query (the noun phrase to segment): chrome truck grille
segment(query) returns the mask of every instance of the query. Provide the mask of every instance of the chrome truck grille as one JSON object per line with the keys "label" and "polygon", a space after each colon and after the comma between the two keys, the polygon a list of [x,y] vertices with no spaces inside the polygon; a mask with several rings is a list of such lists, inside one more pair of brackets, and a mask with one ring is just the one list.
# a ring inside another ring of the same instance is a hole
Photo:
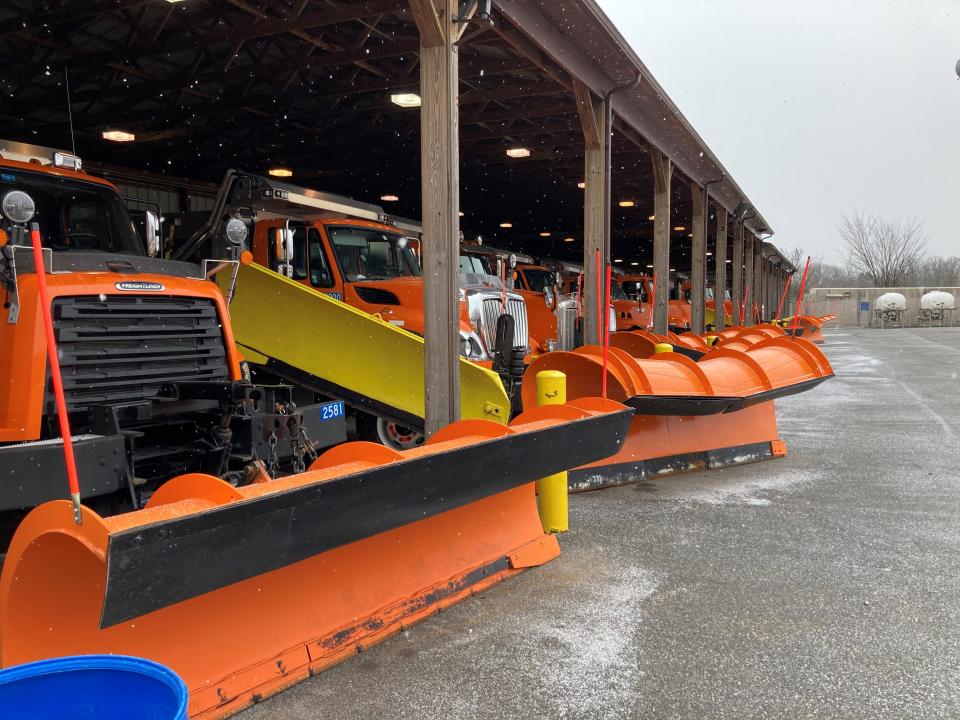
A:
{"label": "chrome truck grille", "polygon": [[555,311],[557,319],[557,350],[571,351],[576,348],[575,331],[576,322],[579,312],[579,303],[575,296],[559,300]]}
{"label": "chrome truck grille", "polygon": [[[129,402],[154,397],[163,383],[179,381],[229,381],[227,355],[216,305],[208,298],[106,295],[57,298],[53,304],[53,317],[67,404],[71,412],[85,410],[92,404]],[[48,412],[56,412],[51,386],[47,389]]]}
{"label": "chrome truck grille", "polygon": [[[482,305],[480,334],[488,350],[492,352],[496,337],[496,325],[501,312],[501,299],[497,298],[484,298]],[[507,314],[513,317],[515,324],[514,347],[528,347],[529,341],[526,307],[524,301],[519,298],[507,298],[505,310]]]}

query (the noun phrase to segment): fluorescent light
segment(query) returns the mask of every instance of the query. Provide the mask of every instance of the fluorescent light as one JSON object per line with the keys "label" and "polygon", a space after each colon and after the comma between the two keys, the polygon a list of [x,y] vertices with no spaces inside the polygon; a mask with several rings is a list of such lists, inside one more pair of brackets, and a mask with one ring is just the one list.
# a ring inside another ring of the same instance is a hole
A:
{"label": "fluorescent light", "polygon": [[678,225],[673,228],[674,231],[681,232],[686,230],[686,227],[682,225]]}
{"label": "fluorescent light", "polygon": [[635,261],[630,262],[631,266],[638,266],[639,264],[639,262]]}
{"label": "fluorescent light", "polygon": [[415,93],[397,93],[390,95],[390,99],[393,104],[405,108],[421,107],[421,97]]}
{"label": "fluorescent light", "polygon": [[651,268],[653,268],[653,265],[651,264],[649,264],[645,267],[653,269]]}
{"label": "fluorescent light", "polygon": [[613,263],[621,263],[624,261],[621,259],[614,259]]}
{"label": "fluorescent light", "polygon": [[635,202],[631,200],[622,200],[618,202],[619,207],[628,208],[633,207],[635,206]]}
{"label": "fluorescent light", "polygon": [[726,263],[730,264],[731,262],[732,264],[732,260],[728,259],[727,258]]}
{"label": "fluorescent light", "polygon": [[274,167],[269,169],[268,170],[268,174],[275,177],[293,177],[293,171],[287,168],[281,167]]}
{"label": "fluorescent light", "polygon": [[501,228],[511,228],[513,227],[511,222],[503,222],[499,224],[500,229]]}
{"label": "fluorescent light", "polygon": [[512,158],[525,158],[530,156],[531,152],[528,148],[520,147],[510,148],[505,151],[507,155]]}
{"label": "fluorescent light", "polygon": [[129,132],[118,130],[108,130],[102,132],[102,138],[108,140],[116,142],[130,142],[135,140],[135,135]]}
{"label": "fluorescent light", "polygon": [[583,181],[577,183],[577,187],[580,189],[585,189],[586,185],[587,184]]}
{"label": "fluorescent light", "polygon": [[566,237],[565,239],[564,237],[564,242],[574,242],[575,239],[572,237]]}
{"label": "fluorescent light", "polygon": [[670,273],[671,272],[675,272],[675,268],[669,268]]}
{"label": "fluorescent light", "polygon": [[386,202],[395,202],[399,201],[399,197],[394,194],[385,194],[380,197],[380,200]]}
{"label": "fluorescent light", "polygon": [[462,211],[458,211],[458,215],[459,217],[463,217],[464,216],[464,212]]}
{"label": "fluorescent light", "polygon": [[541,237],[550,237],[552,233],[545,231],[544,232],[540,232],[539,235]]}
{"label": "fluorescent light", "polygon": [[649,221],[654,221],[655,219],[655,215],[651,215],[647,217]]}
{"label": "fluorescent light", "polygon": [[711,256],[714,254],[711,252],[706,252],[706,256]]}

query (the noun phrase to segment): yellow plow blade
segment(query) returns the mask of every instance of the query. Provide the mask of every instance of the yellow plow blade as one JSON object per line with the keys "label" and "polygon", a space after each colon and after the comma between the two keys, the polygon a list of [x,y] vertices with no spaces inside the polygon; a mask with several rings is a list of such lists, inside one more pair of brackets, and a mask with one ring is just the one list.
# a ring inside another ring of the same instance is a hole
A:
{"label": "yellow plow blade", "polygon": [[[422,427],[424,408],[424,340],[419,337],[256,264],[240,265],[235,295],[230,306],[234,337],[247,359],[290,381],[343,400],[359,409]],[[461,419],[489,419],[506,425],[510,415],[510,403],[499,377],[490,370],[461,359]]]}

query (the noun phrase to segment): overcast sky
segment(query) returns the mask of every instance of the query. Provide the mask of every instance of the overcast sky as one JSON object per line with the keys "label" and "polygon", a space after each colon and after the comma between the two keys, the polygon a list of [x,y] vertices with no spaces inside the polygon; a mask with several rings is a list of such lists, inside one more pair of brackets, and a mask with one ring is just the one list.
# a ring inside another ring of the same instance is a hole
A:
{"label": "overcast sky", "polygon": [[960,255],[960,86],[953,68],[960,57],[960,0],[661,0],[598,0],[649,69],[776,231],[773,241],[784,250],[800,245],[831,263],[842,260],[836,229],[842,216],[855,210],[880,212],[889,217],[919,216],[924,221],[932,253]]}

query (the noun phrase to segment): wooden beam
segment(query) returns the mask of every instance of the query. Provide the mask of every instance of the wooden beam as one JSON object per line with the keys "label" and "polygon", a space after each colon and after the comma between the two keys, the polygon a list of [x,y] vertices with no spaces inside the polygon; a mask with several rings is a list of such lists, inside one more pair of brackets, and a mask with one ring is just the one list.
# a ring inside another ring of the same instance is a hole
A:
{"label": "wooden beam", "polygon": [[[763,240],[757,238],[755,242],[757,247],[754,251],[753,268],[753,284],[756,286],[753,290],[753,302],[760,314],[760,320],[763,321],[763,292],[767,287],[764,279]],[[751,318],[756,319],[756,315],[751,313]]]}
{"label": "wooden beam", "polygon": [[[744,285],[741,292],[746,294],[746,301],[744,304],[742,323],[746,326],[750,326],[754,324],[754,318],[752,310],[752,306],[755,288],[754,267],[755,238],[752,233],[747,232],[744,237],[743,245],[744,249],[744,260],[743,281]],[[743,295],[740,295],[740,301],[743,302]]]}
{"label": "wooden beam", "polygon": [[592,94],[588,87],[578,80],[574,79],[573,83],[575,97],[582,129],[585,148],[593,150],[601,148],[602,140],[598,119],[598,114]]}
{"label": "wooden beam", "polygon": [[719,332],[725,328],[725,315],[724,306],[727,284],[727,247],[728,243],[727,230],[728,221],[726,208],[717,203],[715,207],[716,236],[714,256],[715,264],[714,294],[715,314],[714,329]]}
{"label": "wooden beam", "polygon": [[[428,48],[445,46],[445,37],[435,0],[409,0],[410,8],[419,32],[421,46]],[[445,20],[450,21],[450,15]]]}
{"label": "wooden beam", "polygon": [[744,245],[744,230],[742,222],[737,221],[734,226],[731,293],[732,307],[732,319],[735,326],[743,324],[740,309],[743,297],[743,267]]}
{"label": "wooden beam", "polygon": [[[420,61],[421,127],[421,187],[423,234],[426,239],[423,249],[425,332],[425,431],[429,435],[460,418],[459,333],[459,203],[458,50],[456,44],[457,25],[453,21],[458,9],[458,0],[430,0],[430,11],[440,27],[442,41],[437,45],[432,19],[417,17],[421,35]],[[411,7],[420,7],[420,14],[425,14],[424,1],[411,0]]]}
{"label": "wooden beam", "polygon": [[692,210],[691,277],[691,331],[698,335],[704,332],[705,308],[706,252],[706,233],[708,218],[708,199],[706,190],[695,184],[691,188]]}
{"label": "wooden beam", "polygon": [[[584,226],[583,259],[584,275],[583,279],[584,339],[585,344],[599,344],[602,339],[602,324],[598,324],[599,310],[597,300],[597,288],[602,287],[603,273],[608,254],[604,241],[605,222],[610,210],[605,201],[604,141],[610,135],[606,130],[602,103],[594,98],[588,89],[581,85],[582,92],[575,92],[585,148],[584,155]],[[597,259],[598,250],[601,261],[598,266]]]}
{"label": "wooden beam", "polygon": [[653,315],[654,323],[654,332],[658,334],[666,334],[668,327],[668,310],[670,269],[670,234],[671,228],[670,205],[671,201],[670,193],[672,174],[672,161],[658,149],[651,147],[650,154],[654,183],[654,253],[653,262],[656,281]]}

